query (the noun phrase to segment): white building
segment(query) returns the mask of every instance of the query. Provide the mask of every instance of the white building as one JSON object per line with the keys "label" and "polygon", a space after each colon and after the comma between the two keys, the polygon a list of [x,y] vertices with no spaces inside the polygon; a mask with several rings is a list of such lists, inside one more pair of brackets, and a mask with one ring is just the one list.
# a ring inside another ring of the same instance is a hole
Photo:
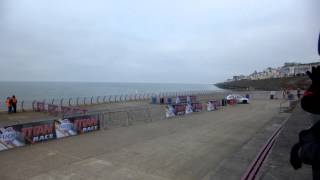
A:
{"label": "white building", "polygon": [[320,66],[320,62],[313,62],[315,63],[300,64],[295,66],[294,69],[294,74],[295,76],[306,75],[307,70],[308,71],[311,71],[313,66]]}
{"label": "white building", "polygon": [[306,75],[306,72],[311,70],[313,66],[320,66],[320,62],[314,62],[312,63],[285,63],[283,67],[281,69],[281,77],[285,77],[300,76]]}
{"label": "white building", "polygon": [[301,76],[306,75],[306,72],[311,70],[313,66],[320,66],[320,62],[306,63],[294,63],[290,62],[292,63],[285,63],[284,66],[277,68],[273,68],[269,67],[263,71],[261,72],[254,71],[253,73],[247,76],[241,75],[237,76],[233,76],[233,81],[244,80],[242,79],[257,80],[263,79],[278,78],[284,77]]}
{"label": "white building", "polygon": [[246,79],[246,76],[242,75],[238,75],[240,76],[233,76],[233,80],[236,81]]}
{"label": "white building", "polygon": [[270,68],[268,68],[261,72],[258,72],[256,71],[248,76],[248,79],[255,80],[264,79],[275,78],[280,77],[280,71],[277,67],[277,69],[269,67]]}

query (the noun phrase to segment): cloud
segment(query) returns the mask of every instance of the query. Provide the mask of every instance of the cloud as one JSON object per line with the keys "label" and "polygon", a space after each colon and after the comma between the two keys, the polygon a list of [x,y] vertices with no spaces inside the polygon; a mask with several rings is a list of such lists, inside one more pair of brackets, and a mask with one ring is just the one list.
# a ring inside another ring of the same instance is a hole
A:
{"label": "cloud", "polygon": [[40,0],[32,2],[3,0],[0,4],[0,59],[1,63],[0,72],[11,76],[0,76],[0,80],[65,81],[106,81],[129,82],[163,82],[208,83],[221,81],[235,74],[248,74],[256,69],[261,70],[269,66],[279,66],[288,61],[310,62],[316,59],[316,41],[320,27],[315,17],[319,15],[316,10],[312,10],[314,2],[307,3],[296,0],[285,0],[280,2],[275,0],[264,1],[242,0],[211,1],[205,0],[149,1],[145,0],[95,1],[74,0],[68,1],[58,0],[54,1],[46,0]]}

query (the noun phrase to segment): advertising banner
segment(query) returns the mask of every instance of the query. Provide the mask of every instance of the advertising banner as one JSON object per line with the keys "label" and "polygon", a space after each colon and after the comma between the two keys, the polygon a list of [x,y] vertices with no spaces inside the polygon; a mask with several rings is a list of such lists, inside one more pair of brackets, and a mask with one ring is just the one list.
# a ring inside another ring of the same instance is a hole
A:
{"label": "advertising banner", "polygon": [[53,120],[49,121],[44,121],[32,123],[22,124],[15,125],[2,128],[0,128],[0,151],[3,150],[10,149],[16,147],[24,146],[26,144],[31,144],[43,141],[52,140],[50,139],[55,139],[55,136],[53,124]]}
{"label": "advertising banner", "polygon": [[22,132],[17,131],[12,127],[7,127],[5,128],[0,128],[0,151],[9,149],[17,147],[24,146],[25,144],[24,138],[23,137],[21,133]]}
{"label": "advertising banner", "polygon": [[55,128],[56,136],[57,138],[61,138],[89,132],[98,130],[99,128],[99,122],[97,118],[93,116],[89,116],[87,115],[85,116],[75,117],[67,118],[60,120],[56,120],[55,123]]}
{"label": "advertising banner", "polygon": [[166,108],[166,118],[174,117],[175,115],[175,110],[172,105],[168,105]]}
{"label": "advertising banner", "polygon": [[215,109],[213,104],[210,100],[207,105],[207,111],[211,111],[215,110]]}
{"label": "advertising banner", "polygon": [[61,138],[70,136],[77,135],[77,132],[72,122],[68,119],[62,119],[58,120],[55,120],[54,123],[55,130],[56,136],[57,138]]}
{"label": "advertising banner", "polygon": [[99,122],[96,116],[85,115],[85,116],[66,118],[67,119],[55,120],[43,121],[30,123],[14,125],[0,128],[0,151],[23,146],[28,144],[32,144],[36,143],[75,135],[89,132],[99,130]]}

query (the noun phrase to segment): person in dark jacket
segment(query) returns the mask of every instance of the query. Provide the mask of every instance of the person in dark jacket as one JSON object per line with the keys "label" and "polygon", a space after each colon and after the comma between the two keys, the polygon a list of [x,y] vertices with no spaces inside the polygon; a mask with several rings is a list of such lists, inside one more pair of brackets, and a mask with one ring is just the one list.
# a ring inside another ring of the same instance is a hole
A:
{"label": "person in dark jacket", "polygon": [[15,113],[16,113],[17,107],[17,100],[14,94],[11,99],[12,101],[12,106],[13,110],[11,110]]}
{"label": "person in dark jacket", "polygon": [[[290,158],[290,162],[294,169],[298,169],[302,167],[302,163],[312,165],[313,176],[313,180],[320,180],[320,121],[317,121],[310,129],[304,130],[299,133],[299,142],[294,145],[291,150]],[[312,83],[308,90],[304,94],[301,100],[301,105],[302,109],[310,113],[316,114],[320,115],[320,66],[316,67],[312,67],[312,71],[307,73],[312,82]],[[319,35],[318,48],[319,54],[320,56],[320,37]]]}
{"label": "person in dark jacket", "polygon": [[299,87],[297,90],[297,98],[300,99],[302,94],[301,95],[301,91]]}

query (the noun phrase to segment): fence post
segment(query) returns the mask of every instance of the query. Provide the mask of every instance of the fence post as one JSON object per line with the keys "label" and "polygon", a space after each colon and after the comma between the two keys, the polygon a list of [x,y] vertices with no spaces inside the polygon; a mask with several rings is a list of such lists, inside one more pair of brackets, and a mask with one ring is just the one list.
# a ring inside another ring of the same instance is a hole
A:
{"label": "fence post", "polygon": [[94,97],[92,95],[90,102],[91,106],[93,103],[93,99]]}
{"label": "fence post", "polygon": [[99,100],[100,96],[97,97],[97,102],[95,103],[99,104]]}
{"label": "fence post", "polygon": [[32,103],[32,108],[34,112],[35,110],[35,105],[36,101],[34,100]]}
{"label": "fence post", "polygon": [[103,101],[103,103],[106,103],[106,96],[104,96]]}
{"label": "fence post", "polygon": [[85,96],[83,101],[84,105],[86,105],[86,98]]}
{"label": "fence post", "polygon": [[46,111],[46,102],[45,104],[46,100],[44,98],[43,103],[44,111]]}
{"label": "fence post", "polygon": [[104,129],[107,128],[107,124],[106,121],[107,121],[105,116],[107,115],[104,113],[103,114],[103,123]]}
{"label": "fence post", "polygon": [[63,98],[61,98],[60,101],[60,106],[63,106]]}
{"label": "fence post", "polygon": [[69,98],[68,102],[69,106],[71,106],[71,102],[72,98]]}
{"label": "fence post", "polygon": [[79,97],[77,97],[76,101],[76,105],[79,106]]}
{"label": "fence post", "polygon": [[111,96],[110,94],[108,102],[111,103],[112,94]]}
{"label": "fence post", "polygon": [[21,104],[21,111],[24,112],[24,101],[22,101]]}

